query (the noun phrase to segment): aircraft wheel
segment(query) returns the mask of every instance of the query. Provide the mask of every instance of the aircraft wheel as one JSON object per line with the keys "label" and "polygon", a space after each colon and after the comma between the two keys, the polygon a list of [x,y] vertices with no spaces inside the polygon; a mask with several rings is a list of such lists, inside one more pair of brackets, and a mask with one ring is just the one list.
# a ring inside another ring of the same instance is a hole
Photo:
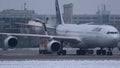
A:
{"label": "aircraft wheel", "polygon": [[86,52],[86,54],[91,55],[95,54],[94,53],[94,51],[92,50],[85,50]]}
{"label": "aircraft wheel", "polygon": [[58,51],[57,55],[61,55],[60,51],[59,53]]}
{"label": "aircraft wheel", "polygon": [[113,54],[111,51],[110,53],[111,57]]}
{"label": "aircraft wheel", "polygon": [[109,56],[112,56],[114,54],[111,52],[107,52],[108,57]]}
{"label": "aircraft wheel", "polygon": [[106,55],[106,50],[102,50],[102,55]]}
{"label": "aircraft wheel", "polygon": [[46,54],[47,50],[39,50],[39,54]]}
{"label": "aircraft wheel", "polygon": [[78,55],[85,55],[87,53],[83,50],[77,50],[76,53]]}
{"label": "aircraft wheel", "polygon": [[96,53],[98,55],[106,55],[106,50],[97,50]]}
{"label": "aircraft wheel", "polygon": [[108,54],[108,56],[112,56],[113,55],[112,48],[108,48],[107,56]]}
{"label": "aircraft wheel", "polygon": [[66,55],[66,50],[61,50],[63,51],[58,52],[57,55]]}
{"label": "aircraft wheel", "polygon": [[66,50],[63,50],[63,55],[66,55]]}
{"label": "aircraft wheel", "polygon": [[39,54],[42,54],[42,52],[43,51],[39,50]]}
{"label": "aircraft wheel", "polygon": [[43,50],[39,50],[39,54],[44,54],[45,51]]}
{"label": "aircraft wheel", "polygon": [[39,50],[39,54],[51,54],[53,53],[46,51],[48,50]]}
{"label": "aircraft wheel", "polygon": [[96,53],[97,55],[101,55],[101,54],[100,50],[97,50]]}

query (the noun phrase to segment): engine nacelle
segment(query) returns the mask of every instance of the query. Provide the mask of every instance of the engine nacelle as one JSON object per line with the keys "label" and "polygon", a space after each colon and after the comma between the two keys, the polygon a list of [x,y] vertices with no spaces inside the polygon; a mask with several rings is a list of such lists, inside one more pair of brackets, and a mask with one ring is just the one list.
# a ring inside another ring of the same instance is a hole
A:
{"label": "engine nacelle", "polygon": [[17,37],[13,36],[11,36],[7,37],[4,41],[4,48],[3,49],[5,50],[9,48],[9,47],[12,48],[16,47],[18,43],[18,41]]}
{"label": "engine nacelle", "polygon": [[47,45],[47,50],[50,52],[59,52],[61,50],[62,46],[60,42],[55,40],[50,41]]}

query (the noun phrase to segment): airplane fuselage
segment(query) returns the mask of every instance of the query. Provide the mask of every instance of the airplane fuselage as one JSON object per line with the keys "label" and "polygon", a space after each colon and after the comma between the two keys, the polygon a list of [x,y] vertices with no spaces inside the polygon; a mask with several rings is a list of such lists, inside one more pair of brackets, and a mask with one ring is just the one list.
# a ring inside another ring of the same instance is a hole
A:
{"label": "airplane fuselage", "polygon": [[97,47],[106,48],[112,48],[117,46],[119,41],[119,33],[117,29],[115,27],[107,25],[83,25],[69,24],[65,24],[63,25],[59,25],[57,28],[56,33],[59,35],[66,36],[79,37],[81,39],[79,43],[75,43],[71,45],[71,47],[80,48],[93,48]]}

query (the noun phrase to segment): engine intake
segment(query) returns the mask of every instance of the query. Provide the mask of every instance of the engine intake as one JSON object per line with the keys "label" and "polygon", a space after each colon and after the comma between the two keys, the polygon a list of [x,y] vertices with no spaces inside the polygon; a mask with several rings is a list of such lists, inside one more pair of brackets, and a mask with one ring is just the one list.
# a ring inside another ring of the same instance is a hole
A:
{"label": "engine intake", "polygon": [[7,48],[11,47],[9,48],[13,48],[17,46],[18,42],[18,41],[17,37],[14,36],[11,36],[7,37],[4,41],[5,47]]}
{"label": "engine intake", "polygon": [[62,47],[60,42],[55,40],[50,41],[47,45],[47,50],[51,52],[59,52],[60,51]]}

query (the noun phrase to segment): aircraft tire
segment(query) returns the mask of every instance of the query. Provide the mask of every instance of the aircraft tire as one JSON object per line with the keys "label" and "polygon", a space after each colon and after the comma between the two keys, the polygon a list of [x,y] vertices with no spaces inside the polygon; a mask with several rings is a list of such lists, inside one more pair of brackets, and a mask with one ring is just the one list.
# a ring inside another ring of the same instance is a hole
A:
{"label": "aircraft tire", "polygon": [[66,50],[61,50],[63,51],[58,52],[57,55],[66,55]]}
{"label": "aircraft tire", "polygon": [[111,52],[107,52],[107,56],[112,56],[114,54]]}
{"label": "aircraft tire", "polygon": [[106,50],[97,50],[96,53],[98,55],[106,55]]}
{"label": "aircraft tire", "polygon": [[53,53],[46,51],[48,50],[39,50],[39,54],[51,54]]}
{"label": "aircraft tire", "polygon": [[97,49],[96,54],[99,55],[101,54],[99,49],[98,51]]}
{"label": "aircraft tire", "polygon": [[66,55],[66,50],[63,50],[62,54],[63,52],[63,55]]}
{"label": "aircraft tire", "polygon": [[102,50],[101,53],[102,51],[102,55],[106,55],[106,50]]}
{"label": "aircraft tire", "polygon": [[77,50],[76,53],[78,55],[85,55],[87,53],[83,50]]}
{"label": "aircraft tire", "polygon": [[39,50],[39,54],[46,54],[46,50]]}

